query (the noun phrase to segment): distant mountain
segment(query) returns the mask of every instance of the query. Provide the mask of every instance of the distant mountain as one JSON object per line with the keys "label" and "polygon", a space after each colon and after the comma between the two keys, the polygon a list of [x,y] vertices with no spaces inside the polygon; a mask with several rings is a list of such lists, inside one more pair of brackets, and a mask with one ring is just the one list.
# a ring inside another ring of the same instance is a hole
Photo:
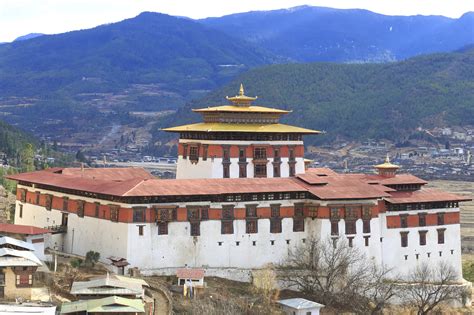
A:
{"label": "distant mountain", "polygon": [[293,110],[290,114],[284,116],[283,121],[292,124],[313,129],[327,131],[327,134],[307,138],[307,143],[328,142],[336,139],[347,140],[365,140],[369,138],[403,141],[414,134],[417,127],[431,128],[435,126],[457,126],[474,125],[474,48],[458,52],[419,56],[400,62],[380,64],[346,64],[322,63],[272,65],[251,70],[241,75],[226,86],[216,90],[203,99],[190,103],[175,114],[162,119],[158,124],[154,133],[157,140],[169,139],[174,136],[160,131],[158,128],[200,121],[199,115],[191,112],[191,108],[198,108],[227,103],[223,97],[227,95],[234,95],[241,81],[245,85],[247,96],[259,95],[255,104]]}
{"label": "distant mountain", "polygon": [[301,62],[324,61],[349,62],[379,62],[401,60],[417,55],[438,52],[449,52],[474,42],[474,12],[467,13],[458,19],[453,19],[441,16],[387,16],[364,10],[354,9],[335,9],[319,7],[304,6],[288,9],[269,11],[260,11],[228,15],[217,18],[208,18],[199,21],[203,24],[257,44],[276,54]]}
{"label": "distant mountain", "polygon": [[231,79],[236,75],[253,67],[274,62],[273,55],[249,43],[191,20],[155,13],[143,13],[138,16],[121,22],[99,26],[95,28],[55,35],[45,35],[32,40],[17,41],[0,46],[0,100],[11,105],[6,112],[6,120],[38,133],[74,133],[81,130],[95,130],[98,137],[101,131],[93,128],[108,126],[123,112],[145,110],[158,111],[164,109],[175,108],[191,98],[201,96]]}
{"label": "distant mountain", "polygon": [[35,144],[37,141],[33,136],[25,132],[2,121],[0,121],[0,152],[5,153],[8,158],[16,158],[17,154],[22,150],[26,143],[30,143]]}
{"label": "distant mountain", "polygon": [[32,39],[38,37],[45,35],[41,33],[30,33],[22,36],[17,37],[14,41],[20,41]]}

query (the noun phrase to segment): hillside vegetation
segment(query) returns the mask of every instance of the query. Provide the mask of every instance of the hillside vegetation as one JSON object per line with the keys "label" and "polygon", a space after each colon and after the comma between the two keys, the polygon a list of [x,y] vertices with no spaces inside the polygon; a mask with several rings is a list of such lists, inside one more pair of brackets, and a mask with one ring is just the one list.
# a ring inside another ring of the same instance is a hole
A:
{"label": "hillside vegetation", "polygon": [[322,61],[355,62],[378,62],[399,60],[421,54],[452,51],[474,42],[474,12],[467,13],[458,19],[453,19],[441,16],[388,16],[360,9],[336,9],[319,7],[302,6],[283,10],[249,12],[229,15],[221,17],[204,19],[201,23],[257,44],[276,54],[301,62]]}
{"label": "hillside vegetation", "polygon": [[[207,97],[189,104],[174,115],[165,118],[159,122],[157,128],[201,120],[198,115],[191,113],[191,108],[198,108],[226,103],[224,96],[235,94],[241,81],[245,86],[247,95],[259,95],[259,99],[254,104],[294,110],[283,118],[284,122],[309,128],[326,131],[326,135],[307,137],[307,143],[331,141],[335,139],[363,140],[369,138],[401,140],[413,133],[417,127],[432,127],[436,125],[474,125],[474,48],[459,52],[444,54],[436,54],[417,57],[402,62],[383,64],[343,64],[321,63],[273,65],[252,70],[241,75],[226,86],[211,93]],[[155,138],[172,137],[156,130]]]}

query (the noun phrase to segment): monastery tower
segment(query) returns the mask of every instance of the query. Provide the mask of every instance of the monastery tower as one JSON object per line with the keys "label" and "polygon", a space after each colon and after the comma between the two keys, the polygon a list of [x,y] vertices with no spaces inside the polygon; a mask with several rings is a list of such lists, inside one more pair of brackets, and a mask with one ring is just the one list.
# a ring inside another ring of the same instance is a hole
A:
{"label": "monastery tower", "polygon": [[303,134],[316,134],[320,132],[279,123],[280,117],[290,111],[251,105],[257,97],[249,97],[244,94],[244,88],[241,83],[239,95],[227,98],[232,104],[192,110],[203,115],[203,122],[199,123],[163,129],[169,132],[177,132],[180,136],[178,152],[177,179],[193,178],[251,178],[292,177],[305,171],[304,156]]}

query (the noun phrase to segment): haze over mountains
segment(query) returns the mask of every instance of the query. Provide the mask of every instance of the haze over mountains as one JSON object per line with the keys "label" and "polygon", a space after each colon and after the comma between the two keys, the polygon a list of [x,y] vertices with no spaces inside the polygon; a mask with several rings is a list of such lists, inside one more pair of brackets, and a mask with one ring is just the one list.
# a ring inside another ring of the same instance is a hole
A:
{"label": "haze over mountains", "polygon": [[259,45],[278,55],[284,56],[299,62],[326,61],[347,62],[379,62],[399,60],[421,54],[451,51],[457,49],[474,42],[474,12],[467,13],[458,19],[453,19],[441,16],[387,16],[360,9],[345,10],[317,7],[304,6],[288,9],[250,12],[230,15],[218,18],[209,18],[200,21],[204,24]]}
{"label": "haze over mountains", "polygon": [[[397,60],[424,53],[455,50],[474,42],[474,13],[467,13],[457,20],[436,16],[420,16],[402,17],[386,16],[362,10],[341,10],[312,7],[300,7],[292,9],[261,12],[252,12],[196,21],[157,13],[143,13],[134,18],[90,29],[55,35],[47,35],[0,45],[0,112],[6,121],[38,135],[62,139],[88,139],[96,142],[114,126],[136,125],[144,123],[128,114],[137,111],[157,112],[179,109],[191,100],[196,100],[217,89],[246,71],[265,65],[314,61],[349,62],[361,62]],[[402,64],[375,65],[356,65],[352,68],[333,64],[284,65],[256,70],[244,75],[225,90],[229,94],[235,93],[235,84],[241,79],[264,98],[295,109],[292,119],[307,125],[305,111],[332,116],[348,104],[366,106],[361,98],[358,103],[350,102],[354,94],[338,92],[347,88],[347,80],[354,81],[352,89],[361,88],[356,83],[359,77],[380,87],[390,78],[377,72],[384,67],[409,76],[411,67]],[[309,84],[316,93],[327,86],[333,92],[324,96],[334,108],[333,112],[318,108],[322,104],[319,94],[307,94],[308,99],[301,103],[298,94],[290,93],[314,78],[320,79]],[[451,75],[437,78],[443,87],[449,79],[455,88],[449,91],[466,92],[463,88],[472,86],[472,76],[457,77],[459,70]],[[444,58],[456,63],[455,69],[463,69],[463,62],[473,62],[468,58],[451,57],[448,53]],[[430,63],[421,63],[419,71],[430,73],[436,70]],[[368,84],[355,94],[376,96]],[[384,91],[390,94],[400,90],[397,83],[393,82]],[[414,105],[424,98],[422,93],[410,93]],[[279,85],[281,97],[274,97],[273,77]],[[411,122],[411,111],[402,111]],[[293,81],[299,74],[304,80]],[[458,90],[459,79],[464,86]],[[424,80],[419,76],[413,76],[418,80]],[[314,127],[328,129],[323,125]]]}

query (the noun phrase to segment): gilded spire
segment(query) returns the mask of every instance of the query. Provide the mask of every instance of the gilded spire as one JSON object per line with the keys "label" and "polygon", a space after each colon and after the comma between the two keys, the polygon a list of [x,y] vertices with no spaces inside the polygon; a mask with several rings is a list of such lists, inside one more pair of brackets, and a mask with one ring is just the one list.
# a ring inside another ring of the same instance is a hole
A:
{"label": "gilded spire", "polygon": [[388,152],[385,159],[385,160],[383,164],[376,165],[375,168],[380,169],[393,169],[395,170],[399,168],[399,166],[391,163],[390,160]]}
{"label": "gilded spire", "polygon": [[230,97],[226,96],[226,100],[227,99],[233,103],[233,105],[238,106],[250,106],[252,101],[253,101],[257,99],[257,97],[250,97],[245,95],[244,87],[242,83],[241,83],[239,91],[239,94],[233,97]]}

